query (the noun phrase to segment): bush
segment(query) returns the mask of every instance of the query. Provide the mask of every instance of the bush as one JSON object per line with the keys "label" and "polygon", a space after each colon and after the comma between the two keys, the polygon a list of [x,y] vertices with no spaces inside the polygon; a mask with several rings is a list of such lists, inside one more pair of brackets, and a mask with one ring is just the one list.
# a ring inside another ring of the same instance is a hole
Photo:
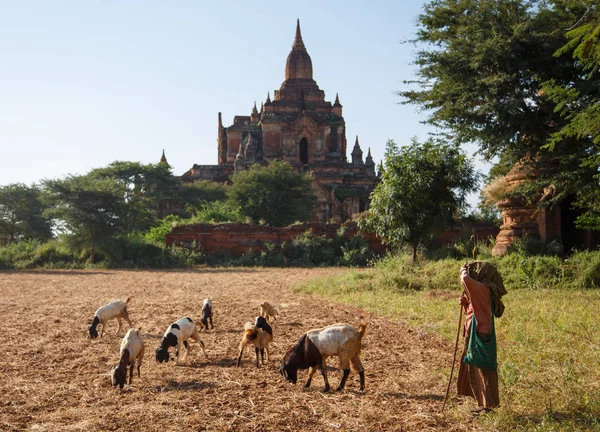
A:
{"label": "bush", "polygon": [[[335,241],[322,236],[313,236],[312,228],[305,232],[294,239],[290,244],[287,250],[289,258],[296,264],[315,266],[329,266],[337,264],[336,255]],[[341,256],[341,249],[339,253]]]}
{"label": "bush", "polygon": [[569,259],[565,261],[568,266],[571,267],[574,286],[578,288],[600,288],[600,251],[585,251],[573,254]]}
{"label": "bush", "polygon": [[34,267],[53,268],[82,268],[83,262],[78,259],[78,257],[63,244],[57,241],[50,241],[40,245],[35,250],[32,263]]}

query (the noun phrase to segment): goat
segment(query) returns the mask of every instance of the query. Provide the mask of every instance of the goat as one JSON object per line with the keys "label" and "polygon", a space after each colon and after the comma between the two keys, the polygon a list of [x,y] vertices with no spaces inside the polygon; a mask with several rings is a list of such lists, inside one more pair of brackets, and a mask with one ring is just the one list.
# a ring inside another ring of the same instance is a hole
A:
{"label": "goat", "polygon": [[176,346],[176,364],[179,364],[179,355],[182,345],[185,347],[185,354],[182,359],[182,361],[186,359],[189,349],[188,339],[191,338],[195,340],[200,346],[205,356],[208,357],[206,353],[204,344],[198,334],[198,328],[196,323],[189,317],[184,317],[169,326],[164,335],[160,345],[155,351],[156,357],[156,361],[161,363],[169,361],[169,353],[168,351],[171,346]]}
{"label": "goat", "polygon": [[210,324],[212,329],[214,329],[213,321],[212,320],[213,316],[212,305],[210,298],[208,298],[204,300],[202,308],[202,316],[201,321],[205,329],[208,330],[208,322],[210,319]]}
{"label": "goat", "polygon": [[239,356],[237,362],[237,366],[239,367],[244,348],[249,345],[254,345],[256,357],[256,366],[260,368],[259,361],[259,351],[263,365],[265,363],[264,356],[266,350],[267,363],[270,359],[270,355],[268,345],[273,339],[272,330],[264,317],[260,316],[256,318],[255,323],[249,322],[245,323],[244,332],[239,347]]}
{"label": "goat", "polygon": [[121,343],[120,350],[120,360],[118,366],[113,367],[111,371],[111,381],[113,386],[119,385],[121,389],[124,387],[126,381],[127,369],[129,365],[129,386],[132,382],[133,372],[137,359],[137,370],[138,376],[141,380],[140,370],[141,364],[143,360],[145,348],[143,340],[140,333],[141,327],[134,329],[129,329]]}
{"label": "goat", "polygon": [[263,302],[260,306],[260,316],[261,316],[267,319],[270,317],[275,321],[277,320],[278,313],[276,309],[271,304],[267,302]]}
{"label": "goat", "polygon": [[88,328],[89,338],[93,339],[98,337],[97,325],[102,324],[102,329],[100,335],[102,338],[107,321],[116,318],[118,322],[118,328],[116,334],[118,334],[122,326],[122,319],[126,320],[130,328],[133,326],[128,314],[127,306],[131,299],[129,296],[126,301],[118,300],[114,300],[96,310],[92,323]]}
{"label": "goat", "polygon": [[343,377],[336,391],[343,390],[350,371],[350,363],[360,375],[360,390],[364,391],[364,369],[360,360],[360,356],[362,340],[366,330],[366,324],[360,324],[358,330],[349,324],[338,323],[319,329],[313,329],[304,334],[296,345],[287,352],[281,363],[280,372],[288,382],[296,384],[298,369],[309,369],[309,377],[304,387],[309,388],[316,368],[320,368],[325,382],[325,392],[330,391],[326,367],[326,358],[332,356],[338,356],[340,367],[343,371]]}

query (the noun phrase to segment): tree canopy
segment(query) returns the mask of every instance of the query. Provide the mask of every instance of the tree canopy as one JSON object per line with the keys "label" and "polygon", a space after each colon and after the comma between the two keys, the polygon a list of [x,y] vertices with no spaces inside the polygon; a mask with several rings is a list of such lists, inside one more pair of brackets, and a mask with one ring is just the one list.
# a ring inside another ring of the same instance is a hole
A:
{"label": "tree canopy", "polygon": [[381,183],[377,185],[372,195],[371,205],[366,217],[360,221],[361,228],[374,232],[390,245],[397,247],[407,244],[411,246],[414,262],[418,247],[425,245],[430,239],[448,226],[458,211],[466,207],[466,195],[477,187],[477,177],[473,164],[454,144],[434,143],[433,139],[421,144],[414,140],[410,146],[400,148],[392,141],[388,141]]}
{"label": "tree canopy", "polygon": [[154,224],[156,220],[165,216],[162,206],[165,198],[176,198],[178,181],[172,174],[169,165],[164,163],[154,164],[142,164],[138,162],[115,161],[107,167],[94,169],[88,175],[93,178],[104,179],[113,179],[121,183],[124,202],[127,204],[127,210],[123,217],[124,228],[128,231],[144,231]]}
{"label": "tree canopy", "polygon": [[[576,126],[577,133],[571,131],[577,123],[577,118],[564,112],[574,106],[573,95],[581,103],[597,92],[598,83],[590,71],[597,67],[594,46],[598,33],[593,25],[580,29],[582,17],[594,17],[594,0],[436,0],[427,3],[418,19],[418,28],[414,42],[419,48],[415,61],[418,68],[418,80],[404,82],[408,88],[399,92],[403,103],[414,104],[428,113],[428,121],[456,144],[477,143],[482,155],[490,159],[500,155],[503,163],[519,161],[529,155],[530,160],[553,169],[541,170],[536,188],[554,184],[558,193],[550,203],[563,199],[567,195],[575,194],[588,211],[592,208],[590,200],[581,200],[585,185],[592,185],[596,190],[598,183],[591,180],[598,170],[597,149],[591,146],[590,133],[599,118],[588,110],[587,133]],[[565,32],[574,27],[572,39],[566,47]],[[586,52],[591,54],[589,64],[576,57]],[[569,137],[561,147],[546,144]],[[562,93],[563,102],[557,97]]]}
{"label": "tree canopy", "polygon": [[20,240],[36,240],[45,241],[52,237],[51,225],[49,219],[43,215],[45,207],[40,189],[36,186],[28,186],[18,183],[2,186],[0,186],[0,238],[10,243]]}
{"label": "tree canopy", "polygon": [[314,218],[315,195],[312,184],[312,179],[304,173],[297,173],[288,162],[273,161],[266,166],[255,164],[247,170],[234,174],[232,181],[232,185],[228,193],[232,203],[240,208],[240,212],[243,216],[248,217],[254,222],[264,221],[268,224],[276,226],[285,226],[297,221],[306,221]]}
{"label": "tree canopy", "polygon": [[128,211],[125,200],[125,186],[113,178],[98,178],[90,174],[81,176],[70,176],[61,180],[45,180],[44,182],[50,205],[45,214],[57,220],[59,229],[66,234],[75,245],[82,248],[89,248],[90,253],[89,261],[94,263],[97,250],[102,250],[111,242],[112,238],[123,230]]}

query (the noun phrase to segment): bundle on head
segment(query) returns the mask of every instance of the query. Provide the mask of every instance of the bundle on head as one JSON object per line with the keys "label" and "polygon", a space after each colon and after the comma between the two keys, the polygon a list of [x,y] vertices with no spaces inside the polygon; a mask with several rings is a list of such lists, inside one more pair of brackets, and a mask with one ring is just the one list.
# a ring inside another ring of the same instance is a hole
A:
{"label": "bundle on head", "polygon": [[278,313],[276,309],[272,305],[267,302],[263,302],[260,306],[260,315],[268,320],[270,316],[271,318],[272,316],[272,320],[276,321]]}
{"label": "bundle on head", "polygon": [[205,350],[204,344],[199,337],[196,323],[189,317],[185,317],[170,325],[164,335],[160,345],[155,351],[157,363],[168,362],[169,358],[169,348],[173,346],[176,347],[176,364],[179,364],[179,354],[183,346],[185,349],[185,354],[181,360],[184,361],[189,351],[189,346],[188,339],[192,338],[194,340],[199,344],[205,356],[207,357]]}
{"label": "bundle on head", "polygon": [[96,310],[92,323],[88,328],[89,338],[93,339],[98,337],[97,325],[102,325],[102,329],[100,335],[102,337],[106,323],[111,319],[116,318],[118,322],[118,328],[116,334],[118,334],[122,326],[121,318],[128,322],[130,328],[133,326],[129,318],[127,306],[131,299],[129,296],[126,301],[118,300],[114,300],[106,305],[101,307]]}
{"label": "bundle on head", "polygon": [[364,370],[360,358],[362,340],[366,329],[366,324],[360,324],[358,330],[349,324],[340,323],[319,329],[310,330],[302,336],[298,343],[287,352],[280,366],[280,372],[289,382],[296,383],[298,369],[309,369],[309,376],[304,388],[309,388],[316,368],[321,370],[325,383],[325,391],[329,391],[330,387],[327,377],[326,357],[338,356],[340,367],[343,371],[343,377],[337,390],[341,391],[344,387],[350,371],[350,365],[360,374],[360,391],[364,390]]}
{"label": "bundle on head", "polygon": [[136,329],[129,329],[121,343],[120,350],[120,360],[118,365],[112,368],[111,373],[111,381],[113,386],[119,385],[122,390],[126,381],[127,369],[129,366],[129,385],[131,385],[132,381],[134,367],[137,360],[137,367],[138,377],[141,378],[140,371],[141,364],[144,356],[144,343],[140,333],[141,327]]}
{"label": "bundle on head", "polygon": [[208,298],[204,300],[202,308],[202,314],[201,321],[205,329],[208,330],[208,323],[210,319],[210,321],[211,329],[214,329],[213,321],[212,320],[213,316],[212,305],[210,298]]}
{"label": "bundle on head", "polygon": [[244,332],[239,347],[239,355],[237,363],[239,367],[244,348],[249,345],[254,345],[256,357],[256,366],[259,367],[259,351],[263,365],[265,361],[264,356],[266,350],[267,363],[270,359],[270,355],[268,347],[269,343],[273,340],[272,328],[269,325],[264,317],[260,316],[256,318],[255,323],[249,322],[245,324]]}

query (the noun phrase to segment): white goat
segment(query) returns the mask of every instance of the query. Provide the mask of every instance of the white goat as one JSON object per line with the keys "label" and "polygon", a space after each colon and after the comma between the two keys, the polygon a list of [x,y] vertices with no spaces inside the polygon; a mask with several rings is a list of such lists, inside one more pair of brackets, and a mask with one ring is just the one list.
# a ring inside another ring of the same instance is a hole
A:
{"label": "white goat", "polygon": [[317,368],[321,369],[325,384],[325,391],[329,391],[330,387],[327,377],[326,357],[338,356],[340,367],[343,371],[343,377],[337,390],[341,391],[344,387],[350,371],[350,363],[360,375],[360,391],[364,390],[364,369],[360,360],[362,340],[366,330],[366,324],[360,324],[358,330],[349,324],[335,324],[324,328],[311,330],[304,334],[297,344],[287,352],[280,366],[280,373],[290,382],[297,383],[297,369],[309,369],[309,376],[304,388],[310,387],[313,375]]}
{"label": "white goat", "polygon": [[141,327],[134,329],[129,329],[121,343],[120,350],[120,360],[118,366],[113,367],[111,371],[111,377],[112,385],[115,386],[119,385],[122,390],[126,381],[127,369],[129,366],[129,386],[132,382],[133,372],[137,359],[137,370],[138,376],[141,380],[140,370],[141,364],[143,360],[145,348],[143,339],[140,333]]}
{"label": "white goat", "polygon": [[199,336],[197,324],[189,317],[185,317],[180,319],[176,322],[170,325],[165,333],[160,345],[155,351],[157,363],[168,362],[169,358],[168,348],[172,346],[176,346],[176,364],[179,364],[179,354],[183,345],[185,348],[185,353],[182,359],[183,362],[186,359],[189,349],[188,339],[191,338],[198,342],[205,356],[208,357],[205,351],[204,343],[202,341]]}
{"label": "white goat", "polygon": [[98,337],[97,325],[102,324],[102,329],[100,335],[102,337],[107,322],[115,317],[118,322],[118,328],[115,334],[118,334],[122,326],[121,318],[128,322],[130,328],[133,326],[128,314],[127,306],[131,299],[129,296],[126,301],[118,300],[114,300],[107,304],[97,309],[92,323],[88,329],[90,339]]}

